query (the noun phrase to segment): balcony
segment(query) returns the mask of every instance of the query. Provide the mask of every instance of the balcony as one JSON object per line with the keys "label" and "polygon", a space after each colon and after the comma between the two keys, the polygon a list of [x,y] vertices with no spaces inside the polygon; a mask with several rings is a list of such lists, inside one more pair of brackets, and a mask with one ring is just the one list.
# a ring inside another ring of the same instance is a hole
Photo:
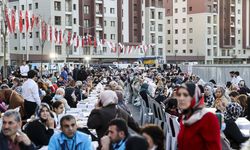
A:
{"label": "balcony", "polygon": [[155,30],[155,26],[151,26],[150,28],[151,29],[149,30],[154,32]]}
{"label": "balcony", "polygon": [[231,22],[230,25],[231,27],[235,27],[235,23],[233,22]]}
{"label": "balcony", "polygon": [[103,29],[101,25],[99,24],[97,24],[96,27],[96,31],[102,31]]}
{"label": "balcony", "polygon": [[104,2],[101,0],[96,0],[96,4],[102,4]]}
{"label": "balcony", "polygon": [[231,17],[235,17],[235,12],[231,12]]}
{"label": "balcony", "polygon": [[218,0],[214,0],[213,3],[214,4],[218,4]]}
{"label": "balcony", "polygon": [[103,17],[103,15],[100,11],[96,11],[96,17]]}
{"label": "balcony", "polygon": [[235,6],[235,0],[231,0],[231,6]]}

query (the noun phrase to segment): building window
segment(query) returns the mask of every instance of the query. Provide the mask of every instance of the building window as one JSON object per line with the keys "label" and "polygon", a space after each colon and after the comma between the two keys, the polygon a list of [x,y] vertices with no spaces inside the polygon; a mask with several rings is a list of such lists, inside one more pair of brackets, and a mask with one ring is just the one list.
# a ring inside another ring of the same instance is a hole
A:
{"label": "building window", "polygon": [[186,39],[183,39],[182,42],[184,44],[186,44]]}
{"label": "building window", "polygon": [[246,50],[243,50],[243,54],[246,54]]}
{"label": "building window", "polygon": [[32,4],[29,4],[29,10],[32,10]]}
{"label": "building window", "polygon": [[61,25],[61,17],[59,16],[55,16],[55,25]]}
{"label": "building window", "polygon": [[84,21],[84,27],[89,27],[89,21],[90,20],[86,19]]}
{"label": "building window", "polygon": [[32,51],[33,50],[33,46],[30,46],[30,51]]}
{"label": "building window", "polygon": [[186,50],[185,49],[181,52],[186,53]]}
{"label": "building window", "polygon": [[175,24],[178,24],[178,19],[175,19]]}
{"label": "building window", "polygon": [[210,23],[211,23],[211,16],[208,16],[207,18],[207,22]]}
{"label": "building window", "polygon": [[25,23],[25,19],[22,19],[23,26]]}
{"label": "building window", "polygon": [[240,8],[239,10],[238,8],[238,14],[242,13],[241,12]]}
{"label": "building window", "polygon": [[14,47],[14,50],[17,51],[17,47]]}
{"label": "building window", "polygon": [[191,50],[190,48],[189,53],[191,53],[192,55],[193,52],[192,48]]}
{"label": "building window", "polygon": [[89,6],[88,5],[84,5],[84,14],[89,14]]}
{"label": "building window", "polygon": [[76,4],[73,4],[73,10],[76,10]]}
{"label": "building window", "polygon": [[210,36],[211,32],[211,27],[208,27],[208,33]]}
{"label": "building window", "polygon": [[238,40],[238,44],[241,44],[241,40]]}
{"label": "building window", "polygon": [[189,39],[189,43],[192,44],[193,44],[193,39]]}
{"label": "building window", "polygon": [[171,34],[171,30],[167,30],[167,33],[170,34]]}
{"label": "building window", "polygon": [[178,40],[175,40],[175,44],[178,44]]}
{"label": "building window", "polygon": [[163,13],[162,12],[158,12],[158,19],[163,19]]}
{"label": "building window", "polygon": [[189,11],[192,11],[192,7],[189,7]]}
{"label": "building window", "polygon": [[207,49],[207,56],[211,56],[211,49]]}
{"label": "building window", "polygon": [[170,45],[171,44],[170,40],[167,41],[168,45]]}
{"label": "building window", "polygon": [[158,24],[158,31],[161,32],[163,31],[163,25],[162,24]]}
{"label": "building window", "polygon": [[111,21],[111,26],[114,27],[115,27],[115,21]]}
{"label": "building window", "polygon": [[182,21],[184,23],[186,23],[186,18],[183,18]]}
{"label": "building window", "polygon": [[193,29],[191,28],[189,28],[189,33],[193,33]]}
{"label": "building window", "polygon": [[175,34],[178,34],[178,29],[175,29]]}
{"label": "building window", "polygon": [[106,21],[104,21],[104,26],[106,26]]}
{"label": "building window", "polygon": [[167,50],[167,53],[171,53],[171,50]]}
{"label": "building window", "polygon": [[185,11],[186,13],[186,8],[184,6],[182,9],[183,14]]}
{"label": "building window", "polygon": [[35,3],[35,9],[38,9],[38,3]]}
{"label": "building window", "polygon": [[39,46],[36,46],[36,51],[39,51]]}
{"label": "building window", "polygon": [[175,3],[178,3],[178,0],[175,0]]}
{"label": "building window", "polygon": [[36,32],[36,38],[39,38],[39,32]]}
{"label": "building window", "polygon": [[29,38],[32,38],[32,32],[29,33]]}
{"label": "building window", "polygon": [[210,45],[211,45],[211,38],[207,38],[207,44]]}
{"label": "building window", "polygon": [[111,40],[115,40],[115,34],[111,34]]}
{"label": "building window", "polygon": [[240,24],[241,23],[239,18],[238,20],[238,24]]}
{"label": "building window", "polygon": [[182,29],[182,33],[185,34],[186,33],[186,29]]}
{"label": "building window", "polygon": [[163,50],[164,49],[160,48],[158,50],[158,55],[162,56],[163,54]]}
{"label": "building window", "polygon": [[54,10],[57,11],[61,11],[61,2],[57,1],[55,1],[54,4]]}
{"label": "building window", "polygon": [[178,8],[175,8],[175,13],[178,13]]}
{"label": "building window", "polygon": [[111,14],[115,14],[115,8],[110,8],[110,12]]}
{"label": "building window", "polygon": [[170,19],[169,20],[168,18],[167,23],[170,24]]}
{"label": "building window", "polygon": [[22,10],[24,10],[24,5],[21,5]]}
{"label": "building window", "polygon": [[241,0],[238,0],[238,4],[242,3],[241,2]]}
{"label": "building window", "polygon": [[167,14],[170,14],[170,9],[167,9]]}
{"label": "building window", "polygon": [[17,33],[14,33],[14,39],[17,39]]}
{"label": "building window", "polygon": [[22,33],[22,39],[25,39],[25,33]]}
{"label": "building window", "polygon": [[76,18],[73,19],[74,24],[76,24],[77,20],[76,22]]}
{"label": "building window", "polygon": [[25,51],[25,47],[23,45],[22,50]]}
{"label": "building window", "polygon": [[162,44],[163,42],[163,37],[162,36],[158,36],[158,44]]}
{"label": "building window", "polygon": [[55,53],[59,55],[63,54],[62,53],[62,47],[60,45],[56,45],[55,48]]}

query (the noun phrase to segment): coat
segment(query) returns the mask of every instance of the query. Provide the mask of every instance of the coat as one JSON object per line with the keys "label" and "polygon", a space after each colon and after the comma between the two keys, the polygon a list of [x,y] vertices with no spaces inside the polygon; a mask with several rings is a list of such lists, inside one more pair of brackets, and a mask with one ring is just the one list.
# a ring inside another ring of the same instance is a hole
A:
{"label": "coat", "polygon": [[178,137],[178,150],[221,150],[220,132],[220,128],[219,123],[217,117],[213,114],[209,112],[208,111],[201,119],[194,123],[188,126],[183,124],[181,120],[180,129],[180,131]]}
{"label": "coat", "polygon": [[118,117],[123,118],[127,123],[130,128],[137,132],[141,131],[140,130],[139,126],[129,114],[120,108],[115,105],[116,104],[112,104],[105,107],[99,108],[101,109],[96,109],[92,110],[88,119],[87,126],[91,129],[96,129],[97,134],[99,139],[104,136],[108,128],[108,124],[112,119],[116,118],[117,113],[118,115]]}

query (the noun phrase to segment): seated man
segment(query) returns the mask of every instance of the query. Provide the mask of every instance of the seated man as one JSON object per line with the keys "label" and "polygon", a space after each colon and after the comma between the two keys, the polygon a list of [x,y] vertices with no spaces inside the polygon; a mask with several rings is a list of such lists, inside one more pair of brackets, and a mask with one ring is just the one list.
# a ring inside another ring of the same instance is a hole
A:
{"label": "seated man", "polygon": [[4,113],[3,118],[2,125],[2,129],[0,135],[0,149],[3,150],[26,150],[35,150],[35,148],[31,141],[25,133],[21,132],[21,117],[18,111],[14,110],[9,110]]}
{"label": "seated man", "polygon": [[108,129],[108,135],[102,137],[101,140],[101,144],[102,146],[101,150],[125,150],[125,145],[129,135],[128,128],[126,123],[125,120],[121,119],[114,119],[110,121]]}
{"label": "seated man", "polygon": [[60,123],[61,128],[62,132],[55,134],[51,137],[48,147],[48,150],[92,150],[91,140],[90,139],[88,135],[80,132],[78,131],[77,130],[76,120],[74,116],[70,115],[66,115],[61,118]]}

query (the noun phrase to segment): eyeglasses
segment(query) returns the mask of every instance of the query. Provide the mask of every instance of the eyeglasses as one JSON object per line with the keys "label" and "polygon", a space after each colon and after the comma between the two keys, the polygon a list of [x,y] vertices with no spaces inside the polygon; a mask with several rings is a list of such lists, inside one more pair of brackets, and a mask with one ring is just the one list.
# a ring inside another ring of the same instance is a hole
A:
{"label": "eyeglasses", "polygon": [[177,95],[179,98],[182,94],[184,97],[188,97],[190,95],[187,93],[177,93]]}

